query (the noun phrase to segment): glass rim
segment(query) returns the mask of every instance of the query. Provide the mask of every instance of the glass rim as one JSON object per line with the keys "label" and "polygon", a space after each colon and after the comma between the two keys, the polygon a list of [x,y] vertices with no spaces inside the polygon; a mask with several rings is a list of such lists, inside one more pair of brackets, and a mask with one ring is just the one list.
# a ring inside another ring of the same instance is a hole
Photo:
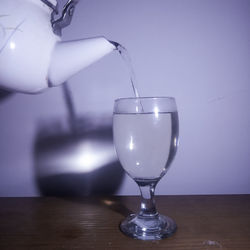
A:
{"label": "glass rim", "polygon": [[129,100],[139,100],[154,99],[167,99],[175,101],[175,98],[170,96],[150,96],[146,97],[123,97],[115,99],[114,103],[115,102]]}

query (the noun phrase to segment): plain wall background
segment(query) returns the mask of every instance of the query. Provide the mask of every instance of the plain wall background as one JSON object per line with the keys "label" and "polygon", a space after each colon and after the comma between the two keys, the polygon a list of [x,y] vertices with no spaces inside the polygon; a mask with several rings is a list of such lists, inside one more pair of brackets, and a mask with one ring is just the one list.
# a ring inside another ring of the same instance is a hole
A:
{"label": "plain wall background", "polygon": [[[250,193],[250,51],[250,1],[246,0],[128,0],[124,1],[120,0],[81,0],[77,6],[71,25],[63,31],[63,39],[68,40],[101,35],[124,45],[130,53],[138,81],[138,86],[141,96],[174,96],[177,101],[180,123],[180,145],[175,159],[169,171],[157,186],[156,194],[227,194]],[[0,103],[0,196],[34,196],[39,195],[34,178],[33,159],[33,148],[34,138],[39,121],[66,117],[66,111],[61,88],[57,87],[38,95],[15,94]],[[112,53],[98,62],[83,70],[69,80],[78,115],[86,114],[100,114],[111,115],[114,99],[133,95],[129,80],[128,72],[118,53]],[[138,189],[129,177],[125,177],[117,194],[138,194]]]}

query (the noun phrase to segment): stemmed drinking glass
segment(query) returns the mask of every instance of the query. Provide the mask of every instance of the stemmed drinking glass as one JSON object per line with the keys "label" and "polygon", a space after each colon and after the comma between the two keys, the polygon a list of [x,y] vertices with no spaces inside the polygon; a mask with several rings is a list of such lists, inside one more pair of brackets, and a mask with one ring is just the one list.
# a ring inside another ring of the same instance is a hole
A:
{"label": "stemmed drinking glass", "polygon": [[168,237],[176,231],[177,226],[173,219],[158,213],[156,209],[154,197],[154,191],[157,183],[166,173],[175,155],[178,144],[178,114],[175,99],[171,97],[146,97],[142,98],[123,98],[115,100],[113,118],[113,128],[114,142],[117,154],[122,166],[129,176],[138,184],[141,194],[141,210],[136,214],[131,214],[119,225],[122,232],[131,237],[144,240],[154,240]]}

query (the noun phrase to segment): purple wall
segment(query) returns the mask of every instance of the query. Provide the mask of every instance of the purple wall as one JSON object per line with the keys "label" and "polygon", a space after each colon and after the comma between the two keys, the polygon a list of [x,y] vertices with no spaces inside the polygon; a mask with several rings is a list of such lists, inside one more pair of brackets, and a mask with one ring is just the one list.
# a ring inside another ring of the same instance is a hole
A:
{"label": "purple wall", "polygon": [[[177,100],[180,122],[180,146],[176,157],[169,171],[156,188],[156,194],[217,194],[250,193],[250,78],[250,1],[246,0],[140,0],[134,1],[110,0],[104,1],[93,0],[79,2],[71,26],[63,31],[63,39],[68,40],[103,35],[124,45],[128,50],[132,59],[139,84],[139,90],[142,96],[174,96]],[[41,122],[50,124],[54,121],[65,121],[67,113],[61,87],[57,87],[38,95],[16,94],[0,102],[0,196],[39,196],[36,178],[34,144]],[[69,80],[78,116],[89,115],[109,117],[112,113],[113,103],[115,98],[132,96],[132,90],[130,86],[128,72],[123,62],[117,53],[113,53],[79,73]],[[123,177],[116,194],[139,194],[136,185],[127,177]]]}

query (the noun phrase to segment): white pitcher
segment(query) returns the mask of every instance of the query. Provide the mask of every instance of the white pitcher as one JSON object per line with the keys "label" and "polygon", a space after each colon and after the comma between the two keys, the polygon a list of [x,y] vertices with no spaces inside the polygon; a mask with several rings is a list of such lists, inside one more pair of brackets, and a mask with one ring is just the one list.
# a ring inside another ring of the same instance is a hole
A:
{"label": "white pitcher", "polygon": [[37,93],[49,87],[57,86],[85,67],[96,61],[116,48],[115,43],[109,41],[103,37],[98,37],[73,41],[62,42],[60,36],[60,29],[68,24],[72,18],[74,7],[77,1],[69,0],[65,6],[62,17],[55,21],[53,17],[57,10],[57,0],[0,0],[0,87],[8,90],[26,93]]}

